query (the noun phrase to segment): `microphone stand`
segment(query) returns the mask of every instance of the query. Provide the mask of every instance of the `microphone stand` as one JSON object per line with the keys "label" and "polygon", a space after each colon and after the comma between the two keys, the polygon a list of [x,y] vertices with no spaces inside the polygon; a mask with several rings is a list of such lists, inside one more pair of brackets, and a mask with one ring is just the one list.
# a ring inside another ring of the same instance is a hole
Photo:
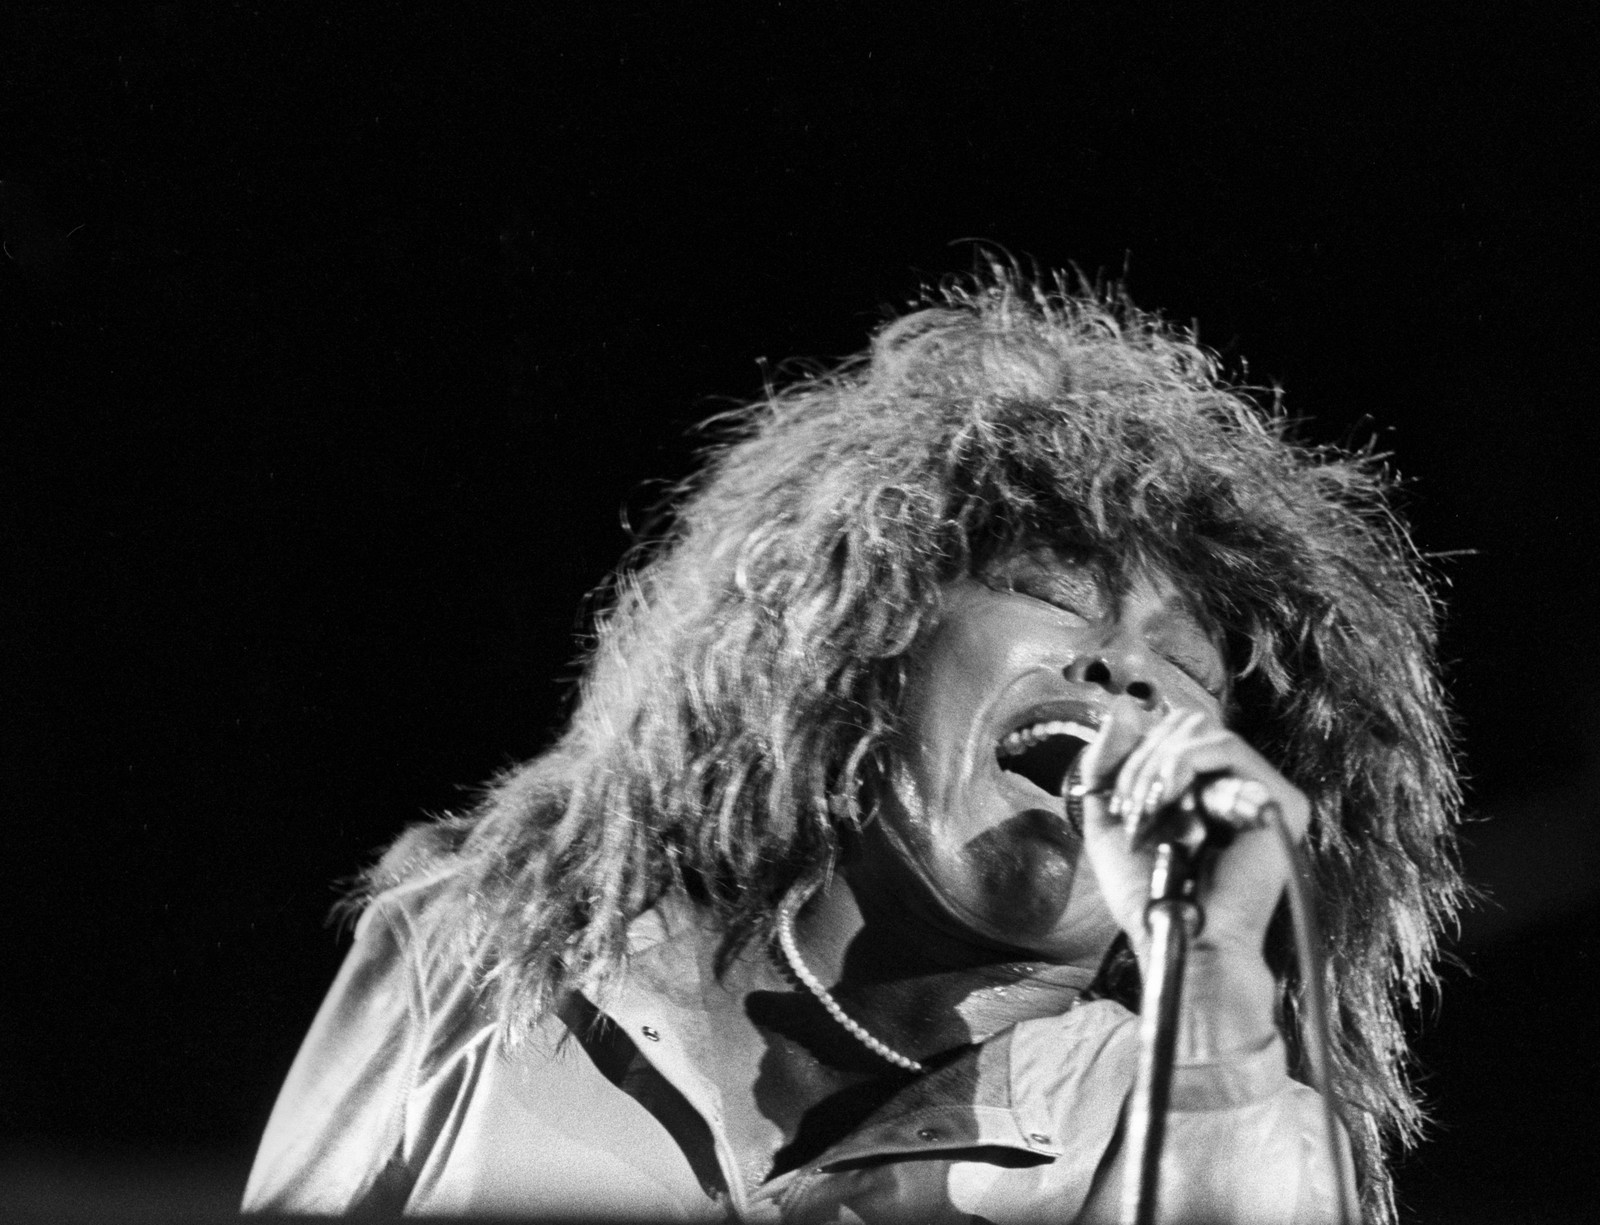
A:
{"label": "microphone stand", "polygon": [[1122,1206],[1123,1225],[1155,1225],[1160,1164],[1171,1085],[1183,979],[1189,941],[1198,933],[1204,917],[1195,896],[1195,873],[1205,835],[1204,825],[1191,809],[1188,822],[1177,836],[1169,835],[1157,844],[1145,919],[1151,939],[1140,1014],[1140,1052],[1129,1118],[1128,1151]]}

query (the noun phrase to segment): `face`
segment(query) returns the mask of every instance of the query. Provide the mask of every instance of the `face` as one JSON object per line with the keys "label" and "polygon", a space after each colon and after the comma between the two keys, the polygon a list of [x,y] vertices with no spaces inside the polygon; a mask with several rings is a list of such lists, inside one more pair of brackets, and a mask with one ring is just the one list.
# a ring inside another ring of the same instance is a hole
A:
{"label": "face", "polygon": [[1061,793],[1072,760],[1117,704],[1136,704],[1153,721],[1170,709],[1196,709],[1220,716],[1227,677],[1219,644],[1163,575],[1144,575],[1119,599],[1104,589],[1092,569],[1043,549],[1005,556],[978,579],[964,579],[946,587],[942,616],[913,657],[903,704],[904,743],[877,821],[869,826],[865,849],[878,889],[918,912],[916,918],[977,949],[1097,967],[1117,929],[1102,901]]}

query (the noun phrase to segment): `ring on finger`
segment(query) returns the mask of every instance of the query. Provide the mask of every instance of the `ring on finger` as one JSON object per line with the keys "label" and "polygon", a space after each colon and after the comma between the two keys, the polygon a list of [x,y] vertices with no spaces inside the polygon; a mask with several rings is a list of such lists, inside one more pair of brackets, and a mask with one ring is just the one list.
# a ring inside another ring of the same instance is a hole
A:
{"label": "ring on finger", "polygon": [[1145,790],[1139,808],[1141,815],[1147,815],[1152,814],[1160,808],[1166,793],[1166,786],[1164,780],[1157,778],[1151,782]]}
{"label": "ring on finger", "polygon": [[1206,786],[1202,799],[1205,809],[1214,819],[1237,828],[1256,826],[1261,823],[1262,813],[1271,801],[1270,791],[1258,780],[1224,776]]}

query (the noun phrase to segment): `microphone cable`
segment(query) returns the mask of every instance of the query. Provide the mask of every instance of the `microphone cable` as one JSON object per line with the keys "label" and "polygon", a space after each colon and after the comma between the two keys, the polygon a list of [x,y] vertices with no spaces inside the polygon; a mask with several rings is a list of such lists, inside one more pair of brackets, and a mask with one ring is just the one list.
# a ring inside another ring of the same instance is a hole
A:
{"label": "microphone cable", "polygon": [[1312,899],[1314,882],[1308,854],[1295,841],[1276,803],[1267,803],[1260,813],[1266,825],[1274,831],[1288,864],[1287,887],[1305,1015],[1300,1024],[1309,1078],[1322,1100],[1325,1136],[1334,1172],[1339,1221],[1347,1225],[1359,1225],[1359,1216],[1351,1214],[1350,1189],[1354,1182],[1348,1149],[1341,1141],[1342,1115],[1334,1094],[1329,1061],[1330,1038],[1320,926]]}

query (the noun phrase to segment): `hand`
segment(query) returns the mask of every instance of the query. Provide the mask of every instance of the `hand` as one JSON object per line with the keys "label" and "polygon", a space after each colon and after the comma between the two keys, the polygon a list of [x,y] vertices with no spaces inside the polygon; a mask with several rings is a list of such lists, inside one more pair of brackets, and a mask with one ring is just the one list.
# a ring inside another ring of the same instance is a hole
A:
{"label": "hand", "polygon": [[[1098,739],[1087,748],[1078,773],[1089,791],[1083,801],[1086,850],[1106,904],[1142,959],[1149,942],[1144,921],[1154,848],[1149,837],[1156,814],[1204,775],[1220,775],[1255,800],[1275,804],[1295,841],[1302,837],[1309,823],[1309,801],[1272,764],[1222,722],[1216,713],[1199,709],[1149,710],[1125,697],[1116,701]],[[1274,832],[1244,821],[1226,848],[1207,851],[1196,887],[1205,922],[1193,945],[1195,952],[1245,956],[1260,961],[1266,929],[1283,889],[1289,868]]]}

